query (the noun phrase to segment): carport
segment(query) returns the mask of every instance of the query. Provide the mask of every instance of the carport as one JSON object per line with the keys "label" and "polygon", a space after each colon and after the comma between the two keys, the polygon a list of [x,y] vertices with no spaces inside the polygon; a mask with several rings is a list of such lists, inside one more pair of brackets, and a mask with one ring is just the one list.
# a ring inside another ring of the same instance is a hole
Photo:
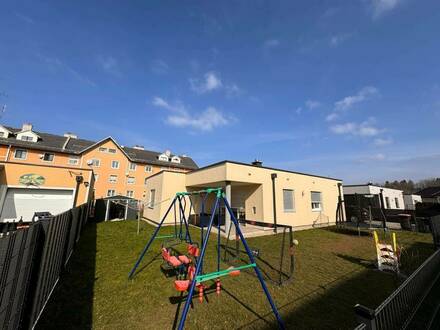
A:
{"label": "carport", "polygon": [[133,220],[138,218],[138,210],[139,200],[120,195],[116,195],[118,196],[114,196],[96,200],[95,207],[95,219],[98,221],[107,221],[117,219],[122,220],[133,219]]}

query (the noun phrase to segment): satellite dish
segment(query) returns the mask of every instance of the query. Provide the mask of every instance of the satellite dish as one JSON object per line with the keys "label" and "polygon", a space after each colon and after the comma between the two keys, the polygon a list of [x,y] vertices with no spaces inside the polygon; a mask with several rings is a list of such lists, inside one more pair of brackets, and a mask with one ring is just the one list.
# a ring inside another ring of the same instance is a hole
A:
{"label": "satellite dish", "polygon": [[88,160],[87,163],[87,165],[91,166],[93,164],[93,160]]}

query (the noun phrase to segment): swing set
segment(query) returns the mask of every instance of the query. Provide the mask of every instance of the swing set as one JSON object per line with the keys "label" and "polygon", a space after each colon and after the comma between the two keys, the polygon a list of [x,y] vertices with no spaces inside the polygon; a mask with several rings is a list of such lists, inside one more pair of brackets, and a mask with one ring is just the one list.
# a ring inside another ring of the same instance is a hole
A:
{"label": "swing set", "polygon": [[[174,285],[175,289],[181,293],[188,292],[183,311],[178,326],[179,330],[183,330],[196,288],[199,295],[199,301],[203,302],[204,293],[207,288],[204,283],[214,280],[217,296],[221,291],[221,285],[220,278],[228,276],[239,276],[242,270],[253,269],[260,283],[280,329],[285,329],[283,321],[269,292],[261,272],[256,262],[253,252],[248,245],[243,235],[238,222],[226,198],[222,188],[211,188],[192,192],[178,192],[175,196],[151,237],[148,241],[130,272],[127,278],[132,279],[142,260],[155,239],[170,239],[162,244],[161,252],[165,267],[178,273]],[[240,266],[221,269],[220,210],[222,204],[229,214],[237,236],[242,243],[249,259],[248,263]],[[212,228],[217,216],[217,264],[216,271],[204,273],[204,260]],[[188,221],[191,214],[196,214],[194,204],[192,200],[194,196],[201,197],[200,245],[193,241],[189,229]],[[174,233],[169,235],[157,235],[172,209],[174,212]],[[215,197],[209,218],[209,222],[202,223],[202,217],[206,217],[205,212],[205,205],[210,195]],[[182,243],[186,245],[187,255],[181,254],[172,247]]]}

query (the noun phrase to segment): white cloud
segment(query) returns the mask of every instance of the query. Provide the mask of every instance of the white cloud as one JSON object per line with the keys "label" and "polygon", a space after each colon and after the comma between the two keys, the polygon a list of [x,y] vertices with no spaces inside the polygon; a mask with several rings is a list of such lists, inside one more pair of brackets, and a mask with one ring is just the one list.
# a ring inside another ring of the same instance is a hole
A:
{"label": "white cloud", "polygon": [[227,116],[214,107],[210,106],[203,111],[196,113],[191,113],[182,103],[171,104],[162,98],[158,97],[154,97],[152,103],[153,105],[170,111],[171,113],[167,115],[165,122],[171,126],[180,127],[188,127],[200,131],[210,131],[215,128],[231,124],[235,119]]}
{"label": "white cloud", "polygon": [[152,72],[159,75],[161,74],[165,74],[168,72],[169,68],[168,64],[164,61],[160,59],[159,59],[152,61],[150,67]]}
{"label": "white cloud", "polygon": [[372,122],[374,120],[368,120],[358,124],[359,123],[350,122],[342,124],[337,124],[330,127],[330,129],[333,133],[343,135],[349,135],[365,137],[373,137],[379,135],[383,130],[380,129],[374,126]]}
{"label": "white cloud", "polygon": [[311,110],[312,110],[321,106],[321,103],[319,101],[313,100],[307,100],[305,103],[306,107]]}
{"label": "white cloud", "polygon": [[265,41],[263,45],[265,49],[266,48],[274,48],[279,46],[280,45],[280,41],[277,39],[269,39]]}
{"label": "white cloud", "polygon": [[226,91],[226,95],[229,97],[233,97],[241,95],[243,92],[244,91],[240,88],[234,82],[233,84],[227,85],[225,87]]}
{"label": "white cloud", "polygon": [[341,44],[351,37],[352,34],[346,33],[344,34],[339,34],[331,36],[329,40],[330,46],[335,47],[339,46]]}
{"label": "white cloud", "polygon": [[374,140],[374,144],[377,146],[385,146],[393,143],[393,140],[390,138],[377,138]]}
{"label": "white cloud", "polygon": [[336,120],[339,116],[339,114],[335,112],[334,112],[330,113],[330,114],[326,116],[326,121],[332,121]]}
{"label": "white cloud", "polygon": [[205,74],[203,79],[190,79],[190,85],[192,90],[200,94],[213,91],[222,88],[223,86],[221,79],[215,72],[212,71]]}
{"label": "white cloud", "polygon": [[403,0],[371,0],[371,4],[373,12],[373,18],[377,18],[381,16],[387,12],[389,12],[396,8],[402,1]]}
{"label": "white cloud", "polygon": [[348,110],[349,109],[354,105],[368,100],[375,95],[378,94],[378,89],[372,86],[367,86],[365,87],[364,87],[354,95],[350,96],[348,96],[336,102],[335,103],[335,110],[340,111]]}
{"label": "white cloud", "polygon": [[303,110],[302,107],[298,107],[295,111],[297,115],[300,115],[301,114]]}
{"label": "white cloud", "polygon": [[118,61],[112,56],[100,56],[99,58],[98,56],[98,61],[104,71],[108,73],[116,76],[120,76],[120,72],[118,66]]}
{"label": "white cloud", "polygon": [[65,71],[77,80],[82,83],[96,88],[97,84],[84,75],[80,73],[74,69],[69,65],[58,58],[54,57],[50,57],[37,53],[36,56],[45,63],[46,63],[50,70],[55,71],[53,72],[60,71]]}
{"label": "white cloud", "polygon": [[14,12],[15,16],[25,22],[29,24],[34,24],[34,20],[30,17],[19,12]]}

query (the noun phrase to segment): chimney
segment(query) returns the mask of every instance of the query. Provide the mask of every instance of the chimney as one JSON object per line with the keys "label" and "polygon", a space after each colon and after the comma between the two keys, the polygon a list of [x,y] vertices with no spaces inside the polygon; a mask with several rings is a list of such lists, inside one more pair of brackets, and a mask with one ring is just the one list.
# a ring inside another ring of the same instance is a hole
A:
{"label": "chimney", "polygon": [[263,162],[257,159],[255,159],[252,163],[253,167],[254,166],[262,167]]}
{"label": "chimney", "polygon": [[164,152],[165,154],[166,155],[169,157],[171,156],[171,151],[170,150],[167,150]]}
{"label": "chimney", "polygon": [[67,133],[64,133],[64,137],[75,139],[79,138],[78,137],[77,135],[69,132],[65,132]]}
{"label": "chimney", "polygon": [[30,123],[24,123],[22,126],[22,131],[31,131],[33,127],[34,126]]}
{"label": "chimney", "polygon": [[139,150],[146,150],[143,148],[145,147],[140,145],[136,145],[132,148]]}

